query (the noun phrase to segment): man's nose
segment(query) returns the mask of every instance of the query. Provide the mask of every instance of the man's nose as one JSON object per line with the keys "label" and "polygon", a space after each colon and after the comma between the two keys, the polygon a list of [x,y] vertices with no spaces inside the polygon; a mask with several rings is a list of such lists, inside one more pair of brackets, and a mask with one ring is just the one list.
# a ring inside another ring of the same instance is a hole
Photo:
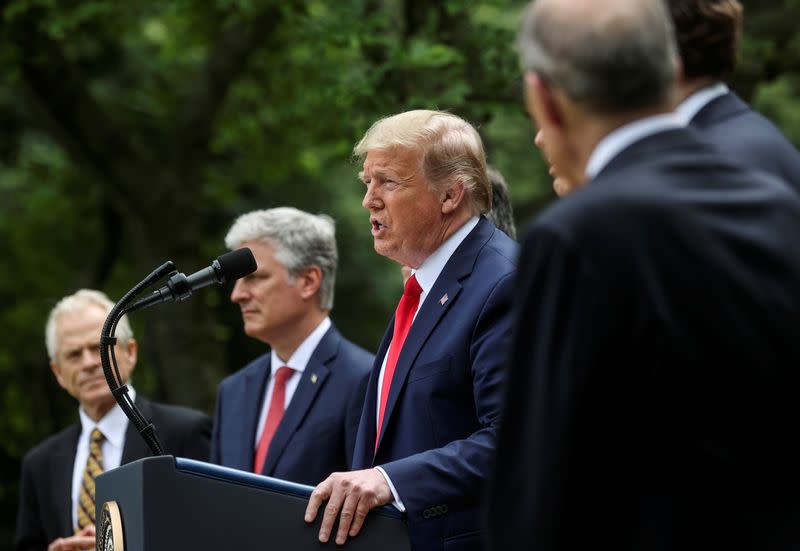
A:
{"label": "man's nose", "polygon": [[373,184],[368,184],[364,197],[362,201],[362,205],[364,208],[369,210],[380,207],[380,199]]}
{"label": "man's nose", "polygon": [[245,291],[245,287],[241,279],[236,281],[230,296],[230,300],[235,303],[238,303],[245,299],[246,294]]}
{"label": "man's nose", "polygon": [[84,367],[94,367],[100,363],[100,354],[99,347],[91,347],[87,346],[82,349],[81,354],[81,362]]}

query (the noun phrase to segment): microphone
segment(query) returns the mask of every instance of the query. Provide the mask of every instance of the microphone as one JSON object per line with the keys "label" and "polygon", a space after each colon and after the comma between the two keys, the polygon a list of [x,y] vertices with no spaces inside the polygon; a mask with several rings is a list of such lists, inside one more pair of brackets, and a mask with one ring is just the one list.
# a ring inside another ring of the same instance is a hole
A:
{"label": "microphone", "polygon": [[188,276],[178,272],[173,273],[168,280],[166,285],[155,291],[150,295],[139,300],[125,310],[127,313],[167,301],[182,301],[188,299],[194,291],[212,284],[236,280],[255,271],[257,266],[254,256],[249,248],[240,248],[222,255],[213,261],[211,265]]}

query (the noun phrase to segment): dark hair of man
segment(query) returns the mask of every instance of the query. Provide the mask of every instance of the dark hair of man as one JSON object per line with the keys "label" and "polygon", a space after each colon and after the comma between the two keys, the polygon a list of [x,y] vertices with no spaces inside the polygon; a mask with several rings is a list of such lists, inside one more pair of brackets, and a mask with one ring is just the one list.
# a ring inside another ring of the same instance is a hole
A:
{"label": "dark hair of man", "polygon": [[689,79],[704,77],[712,77],[716,79],[723,79],[735,69],[737,53],[741,35],[743,7],[738,0],[668,0],[668,4],[674,23],[680,56],[683,62],[684,78]]}
{"label": "dark hair of man", "polygon": [[507,184],[504,178],[500,172],[492,167],[487,167],[487,172],[492,188],[492,207],[487,216],[495,225],[499,229],[513,239],[516,239],[516,230],[513,216],[513,212]]}

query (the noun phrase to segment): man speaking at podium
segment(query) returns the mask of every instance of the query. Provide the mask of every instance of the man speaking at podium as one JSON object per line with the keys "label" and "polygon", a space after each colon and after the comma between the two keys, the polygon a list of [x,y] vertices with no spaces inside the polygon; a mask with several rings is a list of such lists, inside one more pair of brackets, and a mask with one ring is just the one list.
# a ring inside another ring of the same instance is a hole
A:
{"label": "man speaking at podium", "polygon": [[[17,551],[28,550],[68,551],[74,549],[94,549],[95,506],[94,501],[94,479],[99,473],[151,455],[149,448],[117,404],[105,380],[100,359],[100,337],[104,321],[115,304],[99,291],[82,289],[58,302],[49,315],[45,332],[50,365],[59,385],[78,401],[80,421],[36,446],[23,458],[15,544]],[[207,460],[211,425],[208,416],[194,410],[150,402],[129,387],[129,394],[142,414],[153,422],[165,453],[200,460]],[[123,383],[128,383],[136,363],[138,347],[126,316],[117,325],[115,353]]]}
{"label": "man speaking at podium", "polygon": [[[375,251],[414,269],[379,348],[367,389],[354,455],[353,472],[335,473],[317,486],[309,500],[305,520],[313,523],[323,502],[327,500],[319,534],[321,542],[334,537],[338,545],[358,533],[370,508],[391,503],[407,514],[412,549],[479,550],[481,541],[479,505],[484,482],[494,455],[504,357],[509,334],[512,273],[515,265],[516,243],[482,216],[491,209],[491,191],[482,143],[477,131],[465,121],[448,113],[418,110],[399,114],[376,122],[356,147],[355,154],[364,160],[362,178],[367,190],[362,205],[369,210]],[[338,533],[331,534],[336,518],[340,519]]]}
{"label": "man speaking at podium", "polygon": [[335,276],[338,258],[333,221],[328,216],[311,214],[292,208],[282,207],[251,212],[238,217],[225,238],[228,248],[250,247],[256,259],[258,270],[236,282],[230,299],[240,306],[246,334],[271,346],[271,350],[223,381],[219,388],[212,441],[211,461],[225,466],[313,486],[335,471],[349,468],[363,402],[364,388],[374,356],[344,338],[328,317],[333,304]]}

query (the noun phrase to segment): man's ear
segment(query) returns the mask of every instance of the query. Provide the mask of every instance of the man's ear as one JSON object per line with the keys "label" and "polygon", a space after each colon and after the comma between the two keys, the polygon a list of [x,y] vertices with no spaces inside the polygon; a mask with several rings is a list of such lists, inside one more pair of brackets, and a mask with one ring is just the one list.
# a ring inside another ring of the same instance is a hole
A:
{"label": "man's ear", "polygon": [[298,287],[301,298],[306,300],[311,298],[318,294],[321,284],[323,275],[320,266],[312,265],[301,271],[295,278],[295,283]]}
{"label": "man's ear", "polygon": [[442,205],[441,210],[443,214],[451,214],[459,209],[461,205],[466,199],[466,193],[464,183],[459,180],[454,184],[447,188],[443,194],[442,199]]}
{"label": "man's ear", "polygon": [[50,363],[50,367],[58,383],[62,388],[67,389],[63,381],[61,369],[55,361],[51,360]]}
{"label": "man's ear", "polygon": [[126,355],[128,360],[132,366],[135,366],[138,356],[138,345],[137,341],[133,337],[127,341],[127,343],[123,346],[123,350]]}
{"label": "man's ear", "polygon": [[542,128],[554,126],[558,128],[563,127],[564,119],[564,115],[554,92],[548,84],[537,74],[530,71],[525,71],[526,93],[526,101],[529,112],[533,115],[539,128]]}

